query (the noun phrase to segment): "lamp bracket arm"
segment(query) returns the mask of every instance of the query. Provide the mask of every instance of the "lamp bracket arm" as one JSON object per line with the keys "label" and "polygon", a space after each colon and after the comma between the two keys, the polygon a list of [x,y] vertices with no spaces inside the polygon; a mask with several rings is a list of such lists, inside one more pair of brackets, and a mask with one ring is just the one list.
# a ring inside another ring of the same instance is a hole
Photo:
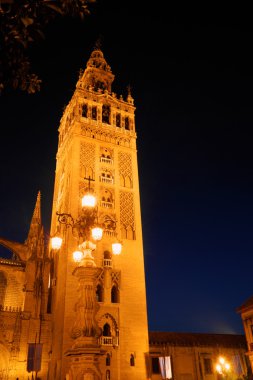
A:
{"label": "lamp bracket arm", "polygon": [[56,214],[58,217],[59,224],[60,223],[66,225],[67,227],[71,227],[73,228],[75,221],[74,223],[74,219],[71,214],[67,213],[62,213],[56,212]]}

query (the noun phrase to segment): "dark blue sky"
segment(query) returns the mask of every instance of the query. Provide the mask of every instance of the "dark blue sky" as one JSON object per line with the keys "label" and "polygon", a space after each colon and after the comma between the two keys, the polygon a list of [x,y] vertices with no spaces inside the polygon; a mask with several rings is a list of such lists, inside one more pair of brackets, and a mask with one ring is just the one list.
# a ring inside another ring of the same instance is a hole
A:
{"label": "dark blue sky", "polygon": [[82,23],[78,20],[60,19],[46,30],[46,38],[34,46],[30,53],[34,68],[43,80],[41,92],[35,95],[8,92],[0,97],[1,109],[1,138],[0,161],[1,178],[0,195],[0,236],[23,242],[26,237],[38,190],[42,192],[43,218],[47,233],[49,229],[58,134],[57,130],[64,106],[68,103],[74,90],[80,68],[84,68],[98,37],[102,34],[102,50],[115,75],[113,90],[125,96],[127,85],[131,85],[136,107],[136,122],[146,274],[149,330],[192,332],[243,333],[242,323],[235,309],[252,295],[253,241],[253,166],[252,143],[253,110],[252,103],[253,68],[252,50],[253,30],[250,11],[245,8],[218,9],[205,6],[201,8],[171,6],[166,3],[150,7],[143,1],[120,2],[109,0],[97,2],[92,8],[92,15]]}

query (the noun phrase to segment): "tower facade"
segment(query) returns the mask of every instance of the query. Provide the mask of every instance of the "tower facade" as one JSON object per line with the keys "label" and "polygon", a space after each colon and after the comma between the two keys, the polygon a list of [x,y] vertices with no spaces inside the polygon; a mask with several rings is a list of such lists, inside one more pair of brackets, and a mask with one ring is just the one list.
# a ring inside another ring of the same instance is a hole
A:
{"label": "tower facade", "polygon": [[[129,91],[126,100],[112,92],[112,84],[114,76],[99,47],[92,52],[85,70],[80,75],[73,95],[63,114],[60,122],[51,229],[51,236],[60,230],[63,237],[63,245],[59,251],[51,251],[53,266],[51,270],[50,289],[52,296],[52,314],[53,318],[52,339],[52,349],[49,374],[49,379],[84,379],[139,380],[147,378],[145,361],[148,350],[148,330],[142,233],[135,127],[135,108],[133,99]],[[81,212],[81,199],[88,187],[97,196],[98,223],[103,226],[104,234],[103,239],[97,243],[92,265],[87,264],[87,268],[81,268],[73,259],[72,254],[80,242],[76,237],[74,224],[63,224],[58,214],[70,215],[72,220],[79,220]],[[112,255],[111,244],[114,239],[118,239],[124,244],[121,255]]]}

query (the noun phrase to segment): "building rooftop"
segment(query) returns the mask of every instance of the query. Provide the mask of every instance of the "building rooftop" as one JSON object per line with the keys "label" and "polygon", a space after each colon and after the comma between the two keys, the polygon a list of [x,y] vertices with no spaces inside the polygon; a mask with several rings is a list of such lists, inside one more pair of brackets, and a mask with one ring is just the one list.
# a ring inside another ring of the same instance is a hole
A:
{"label": "building rooftop", "polygon": [[159,345],[166,344],[174,346],[209,346],[232,347],[241,347],[247,349],[246,339],[244,335],[230,334],[222,334],[200,333],[188,333],[166,332],[149,332],[149,341],[150,345]]}

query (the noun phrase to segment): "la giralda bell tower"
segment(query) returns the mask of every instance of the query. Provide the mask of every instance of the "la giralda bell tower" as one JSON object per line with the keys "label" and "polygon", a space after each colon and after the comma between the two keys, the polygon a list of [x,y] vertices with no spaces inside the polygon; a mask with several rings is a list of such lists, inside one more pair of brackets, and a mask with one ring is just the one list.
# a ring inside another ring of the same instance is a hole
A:
{"label": "la giralda bell tower", "polygon": [[[146,367],[146,356],[148,352],[148,331],[142,232],[135,127],[135,105],[129,90],[126,99],[115,94],[111,88],[114,76],[100,48],[96,46],[87,62],[86,69],[81,73],[73,95],[63,114],[60,122],[51,229],[51,236],[59,232],[63,239],[61,249],[51,249],[51,256],[54,264],[51,271],[50,286],[50,293],[52,297],[53,333],[49,376],[49,380],[147,380]],[[103,230],[103,238],[94,244],[81,232],[87,230],[86,219],[92,218]],[[97,203],[93,212],[82,209],[81,198],[88,192],[95,195]],[[116,240],[122,243],[122,251],[120,255],[113,254],[112,243]],[[76,260],[73,260],[73,252],[77,249]]]}

